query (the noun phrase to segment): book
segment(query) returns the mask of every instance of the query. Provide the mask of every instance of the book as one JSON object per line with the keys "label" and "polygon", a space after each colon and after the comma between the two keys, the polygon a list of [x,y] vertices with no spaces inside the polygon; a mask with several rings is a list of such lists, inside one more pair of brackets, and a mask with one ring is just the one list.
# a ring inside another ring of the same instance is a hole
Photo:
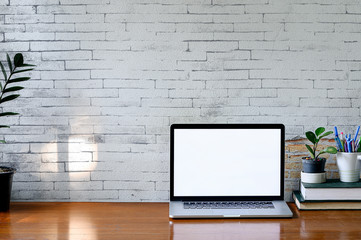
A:
{"label": "book", "polygon": [[339,179],[329,179],[324,183],[307,183],[301,182],[301,193],[305,200],[361,200],[361,181],[350,183],[341,182]]}
{"label": "book", "polygon": [[329,201],[313,200],[305,200],[302,195],[300,191],[294,191],[293,194],[293,198],[298,209],[301,210],[361,210],[361,201],[337,201],[333,200]]}

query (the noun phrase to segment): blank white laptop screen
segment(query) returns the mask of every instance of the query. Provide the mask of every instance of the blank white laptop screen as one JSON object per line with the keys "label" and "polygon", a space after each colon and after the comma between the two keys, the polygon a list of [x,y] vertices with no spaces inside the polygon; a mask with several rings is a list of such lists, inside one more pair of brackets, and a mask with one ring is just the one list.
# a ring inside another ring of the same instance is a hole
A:
{"label": "blank white laptop screen", "polygon": [[280,196],[281,175],[280,173],[281,167],[281,129],[174,129],[174,196]]}

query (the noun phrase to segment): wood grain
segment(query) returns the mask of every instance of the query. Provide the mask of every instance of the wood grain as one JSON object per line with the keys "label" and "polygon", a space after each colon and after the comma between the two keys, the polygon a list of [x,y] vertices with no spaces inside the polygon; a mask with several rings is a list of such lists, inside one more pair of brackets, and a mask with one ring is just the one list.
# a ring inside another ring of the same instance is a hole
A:
{"label": "wood grain", "polygon": [[168,203],[12,203],[10,212],[0,214],[0,239],[82,239],[87,240],[110,239],[172,239],[176,240],[183,239],[206,239],[210,240],[223,239],[345,239],[361,239],[361,211],[298,211],[293,203],[289,205],[294,213],[294,218],[290,219],[233,219],[173,220],[168,218]]}

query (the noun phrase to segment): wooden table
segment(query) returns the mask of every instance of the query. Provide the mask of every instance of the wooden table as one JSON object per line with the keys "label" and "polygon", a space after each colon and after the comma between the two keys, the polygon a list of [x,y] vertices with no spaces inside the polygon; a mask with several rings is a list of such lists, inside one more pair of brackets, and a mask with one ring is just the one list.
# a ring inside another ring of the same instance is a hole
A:
{"label": "wooden table", "polygon": [[6,213],[0,213],[0,239],[82,239],[86,240],[119,239],[169,239],[180,240],[205,239],[209,240],[220,239],[301,239],[361,239],[361,211],[298,211],[294,204],[289,204],[294,214],[294,218],[290,219],[236,219],[196,220],[172,220],[168,218],[168,203],[12,203],[11,211]]}

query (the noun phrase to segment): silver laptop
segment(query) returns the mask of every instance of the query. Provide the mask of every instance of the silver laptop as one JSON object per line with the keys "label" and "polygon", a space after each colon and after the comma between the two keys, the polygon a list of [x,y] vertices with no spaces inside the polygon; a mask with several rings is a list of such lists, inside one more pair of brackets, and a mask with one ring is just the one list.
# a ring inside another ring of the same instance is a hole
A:
{"label": "silver laptop", "polygon": [[269,218],[292,217],[293,213],[284,201],[284,148],[285,130],[283,124],[173,124],[171,128],[170,165],[170,195],[169,218]]}

